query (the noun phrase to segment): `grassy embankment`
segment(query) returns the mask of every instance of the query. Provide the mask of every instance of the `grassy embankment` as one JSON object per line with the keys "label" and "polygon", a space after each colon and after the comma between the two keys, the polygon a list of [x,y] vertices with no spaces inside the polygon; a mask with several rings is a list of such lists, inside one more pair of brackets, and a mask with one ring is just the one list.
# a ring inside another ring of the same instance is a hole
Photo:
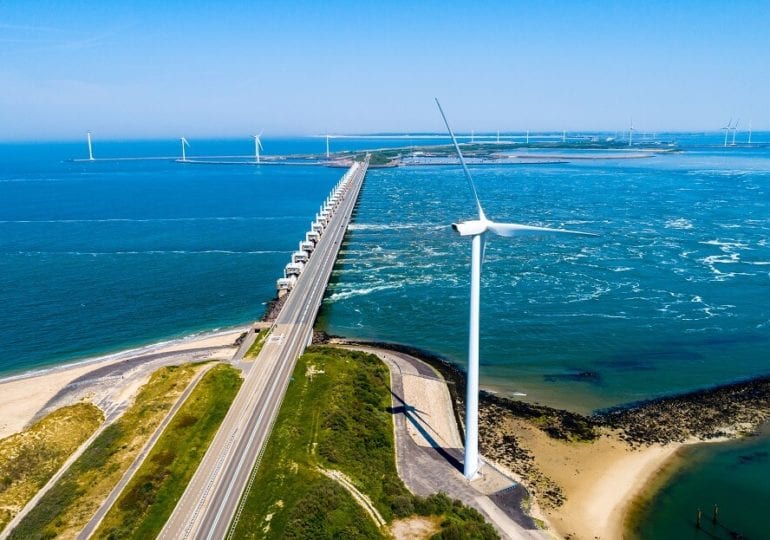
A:
{"label": "grassy embankment", "polygon": [[228,410],[242,382],[239,372],[230,366],[220,365],[210,370],[201,380],[169,424],[139,469],[105,517],[95,534],[96,538],[154,538],[160,531],[185,489]]}
{"label": "grassy embankment", "polygon": [[273,431],[235,531],[235,538],[381,538],[386,536],[343,487],[320,472],[319,467],[340,471],[350,479],[357,489],[367,496],[386,521],[417,514],[441,516],[439,538],[497,538],[496,534],[477,512],[440,494],[424,499],[413,496],[405,487],[396,472],[388,369],[374,355],[325,347],[314,347],[299,359]]}
{"label": "grassy embankment", "polygon": [[0,441],[0,532],[51,477],[77,448],[94,433],[103,420],[103,415],[96,405],[88,403],[80,403],[55,410],[23,431],[10,436]]}
{"label": "grassy embankment", "polygon": [[266,340],[269,333],[269,329],[263,329],[265,328],[259,330],[255,341],[252,345],[244,355],[244,360],[254,360],[259,354]]}
{"label": "grassy embankment", "polygon": [[148,383],[141,388],[133,405],[116,421],[104,430],[11,533],[9,538],[26,540],[62,536],[72,537],[84,526],[98,508],[100,503],[116,484],[171,407],[190,382],[197,370],[202,368],[200,364],[186,364],[161,368],[152,375]]}

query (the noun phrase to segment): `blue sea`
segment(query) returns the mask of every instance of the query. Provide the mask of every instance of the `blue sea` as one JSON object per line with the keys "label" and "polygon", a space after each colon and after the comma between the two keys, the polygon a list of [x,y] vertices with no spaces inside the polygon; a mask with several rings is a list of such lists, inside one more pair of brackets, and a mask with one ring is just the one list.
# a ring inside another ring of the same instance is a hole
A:
{"label": "blue sea", "polygon": [[[506,395],[584,412],[770,373],[770,146],[721,147],[722,134],[658,134],[657,141],[676,142],[681,151],[637,159],[576,160],[569,163],[473,167],[480,199],[491,219],[557,226],[597,233],[600,237],[489,238],[482,276],[481,378],[483,386]],[[73,162],[86,156],[84,143],[0,144],[0,342],[4,347],[0,372],[7,375],[258,319],[274,292],[274,284],[325,196],[344,171],[325,167],[182,164],[170,160]],[[470,244],[450,229],[451,222],[473,217],[474,205],[460,170],[454,167],[371,169],[320,316],[319,325],[331,334],[398,342],[428,349],[462,365],[466,346]],[[648,538],[678,538],[692,530],[672,528],[670,515],[693,515],[696,494],[714,502],[741,501],[728,517],[745,537],[761,537],[769,525],[770,489],[767,485],[770,437],[702,448],[675,479],[679,491],[664,490],[651,504]],[[178,141],[95,141],[96,157],[176,156]],[[248,140],[192,141],[188,155],[250,155],[254,142]],[[266,154],[324,152],[326,142],[321,138],[263,139]],[[332,140],[332,150],[421,144],[399,140]],[[742,471],[729,487],[718,480],[726,458]],[[753,140],[770,142],[770,133],[754,133]],[[744,451],[760,458],[741,459]]]}

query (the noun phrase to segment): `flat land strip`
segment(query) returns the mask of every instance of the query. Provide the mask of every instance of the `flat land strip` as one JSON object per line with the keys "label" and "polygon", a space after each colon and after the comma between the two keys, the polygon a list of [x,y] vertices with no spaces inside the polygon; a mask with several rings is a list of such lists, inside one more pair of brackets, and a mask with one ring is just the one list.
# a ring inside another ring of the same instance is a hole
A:
{"label": "flat land strip", "polygon": [[181,366],[170,366],[159,369],[139,392],[134,402],[119,419],[105,429],[72,465],[55,485],[43,496],[39,502],[10,533],[9,538],[27,540],[37,538],[74,537],[91,517],[134,459],[146,441],[187,386],[201,365],[197,364],[185,364]]}
{"label": "flat land strip", "polygon": [[242,382],[238,371],[227,365],[218,365],[206,373],[171,421],[145,460],[108,513],[95,533],[95,537],[126,538],[149,538],[157,536],[178,501],[226,413]]}

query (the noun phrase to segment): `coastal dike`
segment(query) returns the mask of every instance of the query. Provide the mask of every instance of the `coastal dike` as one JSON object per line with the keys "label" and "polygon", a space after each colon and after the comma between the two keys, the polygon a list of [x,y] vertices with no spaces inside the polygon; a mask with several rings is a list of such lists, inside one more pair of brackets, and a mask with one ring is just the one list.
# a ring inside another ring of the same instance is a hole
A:
{"label": "coastal dike", "polygon": [[[311,342],[313,325],[370,163],[368,154],[364,160],[354,162],[327,200],[311,226],[311,231],[315,231],[312,254],[292,254],[302,266],[298,274],[284,275],[285,282],[279,281],[278,286],[290,285],[281,298],[280,310],[258,355],[246,374],[242,387],[196,472],[158,538],[226,538],[232,520],[237,514],[242,495],[250,484],[277,415],[297,359]],[[252,329],[242,343],[236,359],[251,347],[258,334]]]}

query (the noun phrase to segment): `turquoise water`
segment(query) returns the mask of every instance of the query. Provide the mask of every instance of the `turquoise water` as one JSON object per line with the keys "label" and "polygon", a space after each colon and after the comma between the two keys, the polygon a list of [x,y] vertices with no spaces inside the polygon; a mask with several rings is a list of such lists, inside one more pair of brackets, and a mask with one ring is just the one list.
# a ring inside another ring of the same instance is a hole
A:
{"label": "turquoise water", "polygon": [[[768,531],[770,527],[770,491],[766,482],[770,477],[770,438],[766,432],[763,437],[749,438],[738,442],[699,446],[686,451],[671,479],[639,516],[639,529],[635,532],[638,538],[651,540],[691,538],[698,539],[716,538],[721,539],[737,538],[756,539],[768,538]],[[695,528],[697,509],[702,510],[701,531]],[[718,519],[715,525],[712,520],[714,504],[718,506]]]}
{"label": "turquoise water", "polygon": [[[526,393],[525,399],[586,411],[768,373],[770,336],[770,148],[719,148],[718,136],[677,135],[687,151],[636,160],[577,161],[571,164],[474,167],[480,197],[490,218],[559,226],[600,233],[600,238],[490,239],[483,271],[481,360],[483,385],[503,393]],[[0,374],[8,374],[244,322],[260,316],[280,274],[318,206],[343,171],[318,167],[206,166],[157,161],[79,163],[65,160],[86,154],[83,143],[0,144],[0,342],[4,345]],[[460,171],[452,166],[371,170],[318,323],[330,333],[406,343],[431,350],[463,365],[466,347],[469,243],[452,233],[450,222],[472,217],[473,205]],[[729,510],[731,524],[769,526],[765,513],[767,466],[760,452],[770,452],[768,436],[696,451],[688,461],[687,473],[655,499],[649,519],[660,537],[677,538],[684,529],[665,532],[674,515],[690,515],[694,493],[728,506],[719,494],[728,489],[738,503]],[[95,142],[96,156],[176,155],[178,142]],[[189,155],[248,155],[254,147],[251,141],[193,141]],[[263,140],[267,153],[322,152],[326,142],[316,138]],[[746,444],[755,444],[761,458],[741,461],[738,474],[720,475]],[[395,146],[404,141],[332,141],[332,149]]]}

